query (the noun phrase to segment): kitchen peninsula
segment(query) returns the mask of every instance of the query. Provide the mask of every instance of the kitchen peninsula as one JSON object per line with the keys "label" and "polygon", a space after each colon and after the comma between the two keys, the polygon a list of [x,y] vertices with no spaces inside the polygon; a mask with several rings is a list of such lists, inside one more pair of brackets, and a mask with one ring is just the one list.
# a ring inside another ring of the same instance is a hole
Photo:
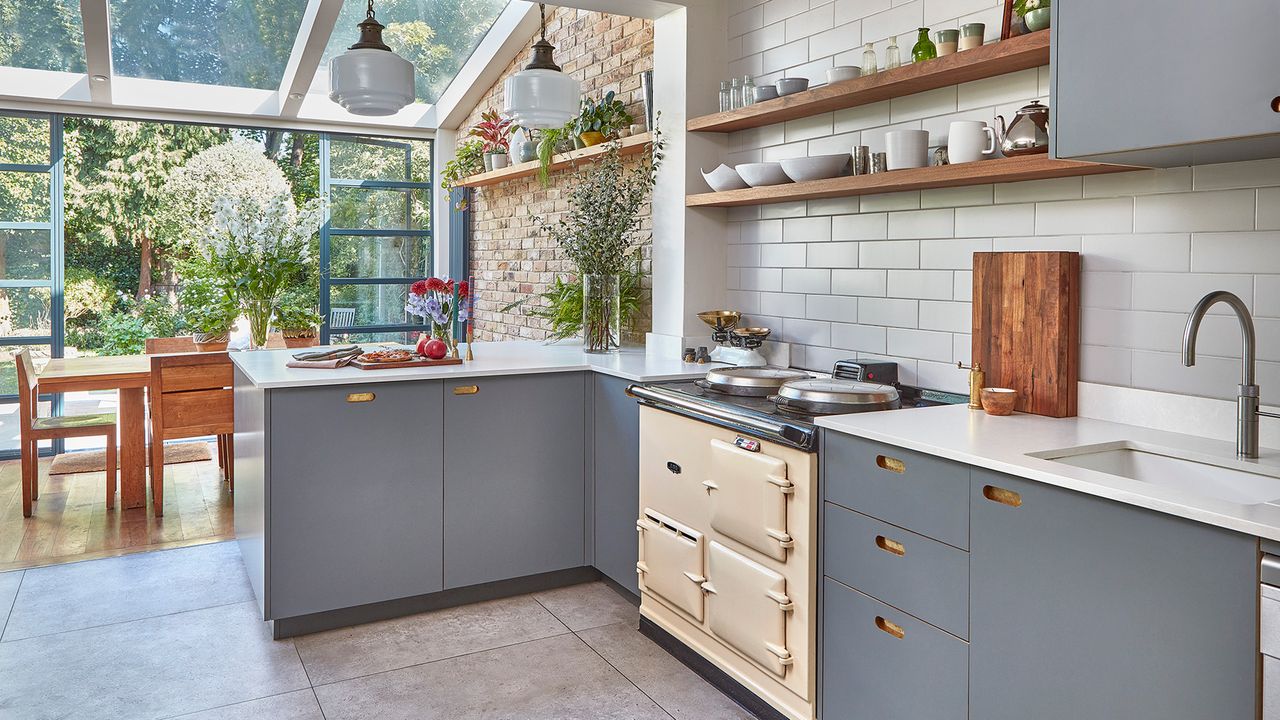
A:
{"label": "kitchen peninsula", "polygon": [[629,383],[701,377],[706,367],[631,351],[599,356],[582,353],[579,345],[504,342],[477,344],[474,360],[461,365],[383,370],[286,368],[291,351],[235,352],[236,482],[235,528],[261,613],[280,637],[577,582],[603,574],[635,594],[638,408],[624,392]]}

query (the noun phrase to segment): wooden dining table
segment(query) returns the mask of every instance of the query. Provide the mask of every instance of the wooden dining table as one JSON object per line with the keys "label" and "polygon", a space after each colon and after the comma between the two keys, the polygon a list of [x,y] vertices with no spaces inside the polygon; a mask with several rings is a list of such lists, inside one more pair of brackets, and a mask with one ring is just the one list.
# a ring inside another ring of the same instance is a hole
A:
{"label": "wooden dining table", "polygon": [[118,412],[120,460],[120,499],[122,509],[142,508],[146,505],[146,477],[147,469],[145,403],[145,391],[150,381],[150,357],[145,355],[67,358],[52,358],[37,374],[37,389],[40,394],[63,393],[80,391],[113,390],[118,391]]}

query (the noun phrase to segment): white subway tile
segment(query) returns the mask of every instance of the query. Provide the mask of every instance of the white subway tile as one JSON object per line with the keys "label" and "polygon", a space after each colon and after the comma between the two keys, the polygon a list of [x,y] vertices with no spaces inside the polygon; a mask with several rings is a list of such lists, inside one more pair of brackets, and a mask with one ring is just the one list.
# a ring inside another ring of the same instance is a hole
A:
{"label": "white subway tile", "polygon": [[[829,56],[835,56],[845,52],[860,51],[861,41],[861,23],[857,21],[845,23],[824,32],[818,33],[810,37],[809,49],[811,59]],[[860,65],[860,54],[859,62],[854,64]]]}
{"label": "white subway tile", "polygon": [[784,219],[804,217],[807,212],[807,204],[803,201],[788,201],[790,202],[772,203],[761,207],[761,215],[762,219]]}
{"label": "white subway tile", "polygon": [[808,295],[806,303],[806,315],[809,319],[842,322],[847,323],[856,321],[858,317],[858,304],[859,298],[835,295]]}
{"label": "white subway tile", "polygon": [[1191,268],[1193,272],[1246,273],[1280,273],[1280,231],[1261,231],[1257,232],[1218,233],[1197,233],[1192,236]]}
{"label": "white subway tile", "polygon": [[[962,110],[1008,103],[1025,103],[1030,99],[1038,96],[1039,92],[1037,69],[1030,69],[960,84],[958,88],[957,109]],[[1006,120],[1012,119],[1006,116]]]}
{"label": "white subway tile", "polygon": [[763,150],[759,149],[753,149],[737,152],[733,152],[729,153],[724,156],[724,164],[733,167],[746,163],[762,162],[764,160],[763,155]]}
{"label": "white subway tile", "polygon": [[[957,95],[955,85],[892,99],[890,105],[890,117],[893,124],[956,112]],[[938,142],[930,142],[935,146]]]}
{"label": "white subway tile", "polygon": [[761,73],[770,73],[801,65],[809,61],[807,39],[801,39],[764,51],[762,55]]}
{"label": "white subway tile", "polygon": [[737,37],[729,37],[727,43],[727,57],[731,60],[739,59],[749,53],[744,53],[743,49],[742,36]]}
{"label": "white subway tile", "polygon": [[919,306],[919,325],[920,329],[960,333],[970,333],[972,329],[972,308],[971,303],[942,301],[922,300]]}
{"label": "white subway tile", "polygon": [[749,75],[755,78],[764,74],[763,65],[763,53],[759,54],[753,54],[731,61],[728,65],[728,75],[740,77]]}
{"label": "white subway tile", "polygon": [[[850,65],[859,66],[862,61],[863,50],[860,48],[853,49],[838,53],[832,57],[833,65],[837,66],[842,65]],[[813,54],[811,49],[811,55]]]}
{"label": "white subway tile", "polygon": [[1083,269],[1090,272],[1099,271],[1190,271],[1191,257],[1191,238],[1189,234],[1167,234],[1088,235],[1081,239]]}
{"label": "white subway tile", "polygon": [[1111,385],[1128,386],[1132,385],[1132,350],[1121,348],[1114,348],[1083,345],[1080,350],[1080,380],[1087,382]]}
{"label": "white subway tile", "polygon": [[998,252],[1039,252],[1054,251],[1079,252],[1082,244],[1080,236],[1061,236],[1050,235],[1046,236],[1011,237],[1007,238],[994,238],[992,250]]}
{"label": "white subway tile", "polygon": [[830,344],[830,323],[803,319],[787,318],[783,320],[783,339],[787,342],[818,346],[826,346]]}
{"label": "white subway tile", "polygon": [[829,241],[832,237],[831,224],[831,218],[827,216],[817,216],[815,217],[789,218],[783,221],[783,240],[788,243],[804,243]]}
{"label": "white subway tile", "polygon": [[742,223],[741,239],[745,243],[775,243],[782,242],[783,225],[781,220],[757,220]]}
{"label": "white subway tile", "polygon": [[[831,135],[833,126],[831,112],[785,122],[785,139],[788,143]],[[806,145],[806,155],[809,150]]]}
{"label": "white subway tile", "polygon": [[861,243],[859,250],[859,265],[863,268],[919,268],[919,242],[908,240],[890,240],[888,241],[869,241]]}
{"label": "white subway tile", "polygon": [[738,289],[775,292],[781,290],[782,284],[782,270],[773,268],[764,268],[752,269],[744,268],[739,271]]}
{"label": "white subway tile", "polygon": [[1255,277],[1255,285],[1253,313],[1257,316],[1280,318],[1280,275],[1260,275]]}
{"label": "white subway tile", "polygon": [[941,300],[951,300],[953,296],[953,275],[951,271],[943,270],[889,270],[888,277],[887,293],[889,297]]}
{"label": "white subway tile", "polygon": [[931,117],[926,117],[921,120],[921,128],[930,133],[929,140],[931,146],[944,146],[948,143],[949,137],[950,124],[955,121],[969,120],[983,122],[990,125],[994,116],[991,108],[985,108],[948,113]]}
{"label": "white subway tile", "polygon": [[764,52],[780,46],[786,43],[785,30],[785,23],[779,22],[748,33],[742,36],[742,51],[744,55]]}
{"label": "white subway tile", "polygon": [[[972,361],[972,334],[953,334],[953,360],[969,366]],[[967,378],[966,376],[966,382],[962,387],[961,392],[968,393]]]}
{"label": "white subway tile", "polygon": [[808,10],[809,6],[809,0],[768,0],[764,4],[764,10],[763,19],[765,24],[774,23]]}
{"label": "white subway tile", "polygon": [[1262,188],[1257,190],[1257,212],[1256,227],[1260,230],[1273,230],[1280,229],[1280,188]]}
{"label": "white subway tile", "polygon": [[[1137,310],[1179,312],[1186,313],[1206,294],[1215,290],[1226,290],[1239,296],[1248,305],[1252,305],[1253,295],[1253,275],[1231,275],[1196,273],[1150,273],[1140,272],[1132,274],[1132,309]],[[1219,305],[1214,307],[1211,312],[1224,315],[1232,312],[1228,307]]]}
{"label": "white subway tile", "polygon": [[1205,190],[1239,188],[1251,188],[1280,185],[1280,159],[1264,159],[1252,161],[1195,166],[1193,170],[1193,186],[1195,190]]}
{"label": "white subway tile", "polygon": [[925,26],[937,29],[945,21],[952,20],[960,16],[990,8],[998,4],[995,0],[925,0],[923,22]]}
{"label": "white subway tile", "polygon": [[760,265],[764,267],[805,267],[806,261],[806,245],[801,243],[777,244],[753,246],[760,249]]}
{"label": "white subway tile", "polygon": [[729,133],[729,149],[735,151],[760,148],[785,143],[785,124],[773,124],[765,126],[738,131]]}
{"label": "white subway tile", "polygon": [[833,323],[831,329],[831,342],[834,347],[861,352],[882,354],[886,352],[886,344],[887,332],[885,327],[842,323]]}
{"label": "white subway tile", "polygon": [[[848,132],[810,139],[808,145],[809,156],[832,154],[851,154],[854,146],[860,144],[860,132]],[[856,197],[846,199],[856,199]]]}
{"label": "white subway tile", "polygon": [[761,158],[763,162],[777,162],[784,159],[808,157],[808,145],[806,141],[801,140],[768,147],[761,149]]}
{"label": "white subway tile", "polygon": [[1135,197],[1134,232],[1201,232],[1243,230],[1253,230],[1255,213],[1255,190],[1227,190],[1223,191],[1183,193]]}
{"label": "white subway tile", "polygon": [[927,269],[949,269],[968,270],[972,269],[972,256],[974,252],[992,252],[992,239],[946,239],[944,240],[927,240],[921,242],[920,267]]}
{"label": "white subway tile", "polygon": [[999,184],[994,187],[995,203],[1011,203],[1079,199],[1083,198],[1083,177],[1073,177]]}
{"label": "white subway tile", "polygon": [[920,207],[925,208],[937,208],[946,207],[953,208],[966,206],[989,205],[993,203],[993,185],[977,185],[951,188],[943,188],[924,190],[920,192]]}
{"label": "white subway tile", "polygon": [[1130,198],[1097,199],[1036,203],[1035,233],[1041,235],[1077,235],[1128,232],[1133,230],[1134,220],[1134,200]]}
{"label": "white subway tile", "polygon": [[727,28],[729,37],[740,36],[764,26],[762,6],[755,6],[737,14],[731,15],[728,19]]}
{"label": "white subway tile", "polygon": [[918,301],[907,299],[868,297],[861,297],[859,303],[859,323],[865,324],[912,328],[918,327]]}
{"label": "white subway tile", "polygon": [[729,266],[734,267],[759,267],[761,255],[760,251],[761,245],[727,245],[727,258]]}
{"label": "white subway tile", "polygon": [[831,270],[819,269],[790,268],[783,271],[783,288],[784,292],[826,294],[831,292]]}
{"label": "white subway tile", "polygon": [[1226,399],[1234,399],[1236,392],[1235,378],[1239,376],[1239,360],[1232,358],[1200,356],[1195,367],[1188,368],[1183,366],[1180,354],[1175,352],[1149,352],[1139,351],[1132,354],[1132,385],[1137,388]]}
{"label": "white subway tile", "polygon": [[972,271],[958,271],[954,273],[953,284],[953,299],[957,301],[961,301],[972,302],[973,275]]}
{"label": "white subway tile", "polygon": [[815,84],[825,81],[826,71],[833,66],[833,59],[830,57],[823,57],[806,62],[797,66],[789,68],[785,71],[785,76],[791,78],[799,77],[811,80]]}
{"label": "white subway tile", "polygon": [[923,0],[912,0],[914,1],[898,5],[888,10],[863,17],[863,34],[864,42],[871,41],[878,42],[894,35],[899,36],[899,45],[904,59],[910,59],[910,49],[915,41],[909,39],[916,28],[921,27],[923,20]]}
{"label": "white subway tile", "polygon": [[873,14],[890,9],[891,5],[890,0],[838,0],[834,3],[835,21],[841,23],[858,20]]}
{"label": "white subway tile", "polygon": [[856,268],[858,264],[858,242],[821,242],[808,245],[807,263],[809,267],[824,268]]}
{"label": "white subway tile", "polygon": [[887,288],[887,274],[885,270],[850,269],[837,269],[832,271],[832,292],[842,295],[850,295],[867,297],[872,296],[885,296]]}
{"label": "white subway tile", "polygon": [[949,392],[968,395],[967,371],[960,370],[953,364],[959,357],[954,357],[946,362],[937,362],[921,360],[916,363],[917,368],[914,382],[917,386]]}
{"label": "white subway tile", "polygon": [[843,197],[809,200],[807,204],[807,214],[811,216],[828,215],[841,215],[858,212],[860,207],[859,199],[856,195],[848,197]]}
{"label": "white subway tile", "polygon": [[727,267],[725,273],[726,288],[730,290],[737,290],[742,288],[741,274],[740,269],[732,267]]}
{"label": "white subway tile", "polygon": [[838,133],[861,130],[890,124],[890,101],[882,101],[875,103],[842,110],[834,112],[834,131]]}
{"label": "white subway tile", "polygon": [[1087,307],[1122,309],[1130,308],[1133,289],[1133,275],[1129,273],[1109,272],[1081,272],[1081,305]]}
{"label": "white subway tile", "polygon": [[951,237],[954,233],[954,209],[942,209],[918,210],[889,213],[888,218],[888,234],[891,239],[915,239]]}
{"label": "white subway tile", "polygon": [[863,212],[880,212],[919,209],[920,205],[920,191],[915,191],[897,193],[865,195],[861,197],[861,207]]}
{"label": "white subway tile", "polygon": [[760,312],[769,315],[781,317],[801,318],[805,317],[806,305],[806,296],[802,294],[776,293],[759,293],[759,304]]}
{"label": "white subway tile", "polygon": [[749,221],[759,219],[759,212],[760,206],[739,206],[727,208],[727,220],[731,222]]}
{"label": "white subway tile", "polygon": [[887,334],[887,352],[891,355],[941,362],[950,362],[952,358],[952,336],[947,333],[895,328],[890,327]]}
{"label": "white subway tile", "polygon": [[834,3],[828,3],[789,17],[786,21],[786,39],[790,41],[802,38],[806,38],[834,28]]}
{"label": "white subway tile", "polygon": [[1051,77],[1052,75],[1050,66],[1046,65],[1038,68],[1038,90],[1040,96],[1047,96],[1051,94]]}
{"label": "white subway tile", "polygon": [[1083,180],[1084,186],[1084,197],[1113,197],[1123,195],[1134,195],[1191,191],[1192,187],[1192,170],[1189,166],[1177,168],[1145,170],[1130,172],[1086,176]]}
{"label": "white subway tile", "polygon": [[744,12],[752,8],[762,5],[765,0],[730,0],[728,4],[728,10],[731,16]]}
{"label": "white subway tile", "polygon": [[741,313],[748,314],[754,314],[759,312],[760,304],[760,293],[751,291],[729,290],[726,294],[726,301],[730,307],[738,308]]}
{"label": "white subway tile", "polygon": [[1016,236],[1033,234],[1035,230],[1036,207],[1031,204],[1018,205],[980,206],[955,209],[955,232],[957,237],[979,237]]}
{"label": "white subway tile", "polygon": [[865,213],[857,215],[844,215],[832,217],[832,239],[837,241],[854,240],[875,240],[887,238],[887,213]]}

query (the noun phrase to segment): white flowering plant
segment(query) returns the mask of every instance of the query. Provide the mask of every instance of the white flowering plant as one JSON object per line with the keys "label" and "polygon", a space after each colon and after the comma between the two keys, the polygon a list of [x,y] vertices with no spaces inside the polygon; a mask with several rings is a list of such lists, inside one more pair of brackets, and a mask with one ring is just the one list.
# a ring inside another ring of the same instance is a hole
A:
{"label": "white flowering plant", "polygon": [[1014,5],[1014,9],[1019,17],[1023,17],[1029,12],[1038,9],[1051,7],[1051,0],[1015,0]]}
{"label": "white flowering plant", "polygon": [[212,220],[207,229],[202,246],[204,258],[221,283],[231,292],[249,321],[251,345],[255,347],[265,347],[271,317],[282,294],[291,284],[301,281],[314,267],[315,257],[312,251],[312,239],[325,220],[325,206],[321,200],[313,200],[298,208],[289,194],[277,194],[264,199],[249,197],[222,197],[215,201]]}

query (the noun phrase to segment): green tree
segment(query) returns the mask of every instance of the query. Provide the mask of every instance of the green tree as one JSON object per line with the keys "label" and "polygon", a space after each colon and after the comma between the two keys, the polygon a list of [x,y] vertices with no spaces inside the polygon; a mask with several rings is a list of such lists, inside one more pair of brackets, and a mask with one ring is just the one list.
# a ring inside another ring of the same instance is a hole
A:
{"label": "green tree", "polygon": [[84,72],[85,66],[79,4],[73,0],[0,0],[0,65],[57,71]]}
{"label": "green tree", "polygon": [[171,173],[161,189],[166,200],[159,208],[158,218],[164,236],[172,243],[185,246],[203,239],[212,221],[215,201],[223,197],[256,199],[293,192],[283,172],[273,160],[264,154],[261,147],[246,139],[235,140],[211,146],[200,151]]}

